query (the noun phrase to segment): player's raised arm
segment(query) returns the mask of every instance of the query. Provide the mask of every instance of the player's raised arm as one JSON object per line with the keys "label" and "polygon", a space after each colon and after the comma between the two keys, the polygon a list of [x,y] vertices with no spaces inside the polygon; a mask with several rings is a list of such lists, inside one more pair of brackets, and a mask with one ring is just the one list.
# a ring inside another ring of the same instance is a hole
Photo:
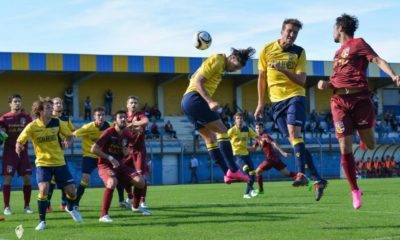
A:
{"label": "player's raised arm", "polygon": [[290,156],[290,153],[286,152],[281,148],[279,144],[274,141],[271,141],[271,144],[275,150],[276,148],[277,152],[278,150],[279,152],[282,156],[286,157]]}
{"label": "player's raised arm", "polygon": [[383,59],[378,56],[372,59],[372,62],[376,64],[379,68],[392,78],[392,80],[396,86],[400,87],[400,75],[397,75],[387,62]]}
{"label": "player's raised arm", "polygon": [[149,120],[147,116],[143,115],[140,120],[138,120],[134,118],[132,122],[127,125],[127,127],[133,127],[135,128],[140,127],[144,127],[142,128],[146,127],[146,126],[149,122]]}
{"label": "player's raised arm", "polygon": [[74,137],[82,137],[88,135],[89,135],[89,131],[88,131],[90,127],[90,125],[88,124],[83,125],[81,128],[76,129],[73,133],[72,133]]}

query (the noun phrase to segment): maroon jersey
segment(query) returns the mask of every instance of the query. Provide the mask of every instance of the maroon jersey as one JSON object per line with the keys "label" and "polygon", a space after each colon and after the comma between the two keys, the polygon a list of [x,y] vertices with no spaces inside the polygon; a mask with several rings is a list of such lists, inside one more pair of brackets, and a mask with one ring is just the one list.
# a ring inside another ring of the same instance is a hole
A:
{"label": "maroon jersey", "polygon": [[331,83],[334,88],[368,88],[368,83],[366,78],[366,74],[368,63],[372,61],[372,59],[378,56],[370,46],[361,38],[353,38],[344,43],[339,50],[336,51],[333,64],[333,73],[331,77]]}
{"label": "maroon jersey", "polygon": [[[114,127],[110,127],[104,131],[96,143],[101,149],[105,153],[114,157],[117,161],[122,162],[124,157],[124,148],[127,149],[129,143],[132,139],[132,133],[124,129],[121,135],[117,133]],[[107,165],[112,168],[112,165],[108,159],[99,158],[98,164],[102,164]]]}
{"label": "maroon jersey", "polygon": [[[134,134],[134,138],[132,140],[129,144],[129,147],[134,151],[141,151],[146,152],[145,141],[145,132],[144,134],[145,127],[143,127],[140,131],[132,133]],[[137,111],[132,114],[128,112],[127,120],[129,124],[130,123],[135,119],[137,121],[139,121],[143,119],[143,118],[147,118],[147,117],[144,112],[140,111]]]}
{"label": "maroon jersey", "polygon": [[260,146],[262,149],[266,158],[270,160],[275,160],[276,158],[276,154],[275,150],[272,145],[273,139],[265,132],[256,138],[256,146]]}
{"label": "maroon jersey", "polygon": [[[4,144],[4,149],[3,158],[6,160],[10,159],[11,160],[16,158],[17,154],[15,153],[15,149],[16,141],[18,137],[27,124],[33,120],[28,114],[24,112],[16,113],[8,112],[0,117],[0,126],[4,129],[8,136]],[[25,150],[22,156],[27,155],[27,145],[25,145]]]}

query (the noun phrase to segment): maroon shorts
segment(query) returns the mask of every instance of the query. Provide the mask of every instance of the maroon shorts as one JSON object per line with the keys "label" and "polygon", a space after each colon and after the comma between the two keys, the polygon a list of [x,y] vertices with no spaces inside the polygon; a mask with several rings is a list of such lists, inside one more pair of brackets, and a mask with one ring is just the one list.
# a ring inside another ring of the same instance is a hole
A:
{"label": "maroon shorts", "polygon": [[135,162],[140,161],[142,166],[140,170],[142,171],[142,175],[145,175],[149,173],[149,168],[147,162],[147,156],[146,152],[142,151],[135,151],[131,153],[130,153],[128,157],[126,157],[123,161],[125,165],[134,169],[135,169]]}
{"label": "maroon shorts", "polygon": [[99,175],[105,185],[106,185],[109,178],[113,177],[117,178],[117,179],[119,183],[129,185],[135,177],[140,175],[134,170],[135,169],[122,165],[115,169],[105,164],[98,164],[98,167]]}
{"label": "maroon shorts", "polygon": [[5,175],[14,176],[15,172],[17,172],[19,176],[31,175],[32,173],[32,166],[29,160],[29,159],[27,151],[23,151],[20,158],[15,152],[15,149],[10,150],[10,149],[5,148],[3,154],[2,169],[2,173],[3,177]]}
{"label": "maroon shorts", "polygon": [[368,129],[373,127],[375,123],[375,112],[373,103],[369,92],[361,92],[353,94],[345,95],[333,95],[330,102],[331,106],[332,116],[337,138],[341,138],[353,134],[355,129]]}
{"label": "maroon shorts", "polygon": [[279,171],[285,168],[286,168],[285,162],[284,164],[280,159],[281,158],[274,158],[272,159],[266,159],[259,164],[257,168],[261,169],[263,171],[267,171],[273,168]]}

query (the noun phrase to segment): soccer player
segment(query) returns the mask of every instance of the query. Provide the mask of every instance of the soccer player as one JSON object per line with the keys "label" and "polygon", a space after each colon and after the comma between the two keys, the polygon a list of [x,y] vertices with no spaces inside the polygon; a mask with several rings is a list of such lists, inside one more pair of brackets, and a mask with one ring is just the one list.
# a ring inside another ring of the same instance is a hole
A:
{"label": "soccer player", "polygon": [[[145,180],[149,173],[149,169],[146,158],[147,154],[145,142],[145,135],[144,131],[149,122],[149,120],[143,111],[139,111],[139,98],[135,96],[129,96],[127,99],[127,114],[128,128],[132,130],[132,132],[135,136],[129,144],[129,151],[130,157],[125,158],[124,162],[128,167],[135,168],[137,172],[141,174],[145,179]],[[146,180],[145,182],[145,187],[142,189],[138,188],[134,188],[132,210],[136,212],[140,212],[145,215],[149,215],[151,214],[145,201],[148,186]]]}
{"label": "soccer player", "polygon": [[[69,116],[63,113],[63,102],[61,98],[60,97],[56,97],[52,99],[53,105],[53,116],[58,118],[66,124],[69,129],[73,132],[75,128]],[[47,212],[51,212],[52,211],[51,204],[51,200],[54,190],[55,186],[55,182],[54,179],[52,179],[49,190],[48,195],[49,206],[48,207]],[[62,190],[61,192],[61,201],[60,208],[61,210],[65,210],[67,203],[66,195]],[[60,143],[61,145],[63,141],[63,136],[59,135]]]}
{"label": "soccer player", "polygon": [[298,170],[298,174],[293,183],[295,187],[308,185],[308,180],[305,175],[305,166],[307,165],[314,180],[315,190],[315,199],[319,201],[328,182],[320,177],[314,165],[311,154],[306,148],[302,135],[302,131],[306,118],[305,99],[306,73],[306,56],[303,48],[294,44],[298,34],[303,25],[298,19],[285,19],[282,26],[280,39],[274,41],[269,43],[261,50],[258,65],[259,72],[258,81],[258,105],[255,111],[255,119],[262,118],[264,108],[266,87],[268,90],[268,96],[272,104],[271,109],[273,119],[282,134],[287,137],[293,148]]}
{"label": "soccer player", "polygon": [[247,147],[249,141],[257,136],[253,129],[249,128],[250,127],[244,125],[243,114],[238,112],[234,116],[234,120],[235,122],[233,127],[228,130],[228,135],[230,139],[233,151],[233,154],[238,164],[242,164],[244,169],[248,174],[250,179],[247,184],[243,198],[248,199],[256,196],[258,194],[253,190],[253,186],[255,179],[255,177],[253,173],[254,169],[254,165],[250,157],[249,152]]}
{"label": "soccer player", "polygon": [[230,184],[233,180],[248,181],[249,177],[240,171],[234,160],[231,144],[227,135],[227,129],[217,112],[219,105],[212,97],[222,79],[223,72],[232,72],[237,71],[244,67],[248,59],[254,54],[255,50],[250,47],[246,49],[236,49],[232,48],[232,52],[228,57],[224,54],[215,54],[206,59],[199,68],[192,76],[188,87],[182,99],[181,106],[184,113],[194,125],[204,140],[211,158],[219,165],[224,174],[224,179],[225,183]]}
{"label": "soccer player", "polygon": [[31,196],[31,183],[32,167],[30,163],[26,145],[24,150],[19,157],[15,151],[15,146],[17,138],[27,124],[29,124],[32,120],[29,114],[28,114],[22,110],[22,96],[15,94],[9,97],[8,102],[11,110],[0,117],[0,132],[3,132],[3,136],[9,136],[4,140],[3,161],[2,167],[3,183],[4,215],[11,215],[12,213],[10,206],[11,180],[16,171],[23,179],[24,210],[24,212],[29,214],[33,213],[29,205]]}
{"label": "soccer player", "polygon": [[262,173],[269,170],[273,168],[280,172],[284,176],[290,177],[294,180],[297,175],[297,173],[289,171],[284,163],[280,160],[279,154],[287,158],[290,154],[286,152],[264,131],[264,126],[262,122],[257,122],[255,127],[257,135],[256,142],[250,150],[255,151],[259,146],[263,151],[265,158],[259,165],[255,171],[256,176],[259,187],[258,191],[259,195],[264,193]]}
{"label": "soccer player", "polygon": [[78,206],[86,187],[89,186],[90,176],[93,170],[97,168],[97,156],[91,152],[91,148],[94,143],[98,140],[103,131],[110,127],[110,125],[105,119],[105,110],[102,106],[94,109],[93,116],[94,121],[91,122],[84,125],[80,128],[73,132],[74,137],[82,137],[82,149],[83,153],[82,166],[82,175],[81,179],[80,184],[77,189],[77,198],[76,202],[77,206]]}
{"label": "soccer player", "polygon": [[16,142],[15,151],[20,157],[26,148],[26,142],[30,139],[33,144],[36,158],[35,163],[37,168],[36,173],[36,177],[39,189],[38,198],[39,217],[40,221],[35,230],[44,230],[46,227],[46,211],[48,204],[47,195],[51,179],[54,176],[57,186],[65,191],[67,199],[67,206],[66,210],[72,217],[74,221],[81,222],[82,218],[79,212],[76,208],[75,202],[76,196],[76,190],[73,177],[70,173],[65,161],[63,150],[59,142],[59,134],[64,136],[68,141],[72,137],[72,133],[65,123],[52,116],[53,104],[50,98],[40,98],[40,100],[34,102],[32,106],[32,114],[37,117],[34,121],[30,123],[23,129]]}
{"label": "soccer player", "polygon": [[[149,122],[149,120],[143,111],[139,111],[139,98],[136,96],[128,96],[127,101],[127,126],[132,132],[135,136],[129,144],[129,156],[124,158],[124,164],[129,167],[133,168],[144,177],[148,174],[148,166],[146,160],[146,155],[147,155],[145,143],[145,136],[144,131]],[[119,203],[120,207],[131,207],[132,211],[141,212],[145,215],[149,215],[151,211],[145,211],[148,207],[145,202],[145,199],[147,191],[147,182],[144,189],[135,188],[133,194],[130,188],[125,190],[128,192],[128,198],[125,202],[123,195],[124,190],[122,185],[120,184],[117,185],[117,189],[119,197]]]}
{"label": "soccer player", "polygon": [[109,223],[113,221],[108,214],[114,190],[119,181],[125,187],[130,187],[134,186],[143,189],[145,184],[144,180],[141,174],[123,164],[123,158],[129,154],[128,145],[131,140],[134,136],[130,130],[126,129],[127,124],[126,120],[127,116],[125,111],[118,111],[115,115],[115,122],[113,127],[111,127],[104,131],[100,137],[92,147],[91,151],[99,157],[98,166],[99,174],[104,183],[105,187],[103,198],[101,213],[99,220],[100,222]]}
{"label": "soccer player", "polygon": [[354,33],[358,27],[358,19],[354,16],[344,14],[336,18],[333,34],[335,43],[340,43],[341,47],[336,51],[333,64],[333,72],[330,81],[318,81],[318,89],[333,89],[333,95],[331,99],[331,110],[337,138],[338,138],[341,156],[341,163],[351,189],[354,209],[359,209],[362,205],[362,201],[361,197],[362,193],[357,184],[355,163],[352,148],[353,144],[352,135],[356,129],[361,140],[368,149],[375,149],[375,143],[374,132],[375,116],[374,107],[366,76],[367,67],[369,62],[373,62],[392,79],[395,85],[400,86],[400,76],[395,73],[387,62],[378,56],[372,48],[361,38],[354,38]]}

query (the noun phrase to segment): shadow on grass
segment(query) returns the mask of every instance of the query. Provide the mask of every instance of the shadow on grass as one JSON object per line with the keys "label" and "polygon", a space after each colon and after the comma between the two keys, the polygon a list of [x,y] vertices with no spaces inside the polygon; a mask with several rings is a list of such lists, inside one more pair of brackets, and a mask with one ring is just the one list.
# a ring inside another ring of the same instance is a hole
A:
{"label": "shadow on grass", "polygon": [[[400,229],[400,225],[398,224],[399,225],[394,225],[376,226],[377,225],[373,226],[369,225],[370,226],[347,226],[329,227],[322,227],[322,229],[327,230],[350,230],[363,229],[367,229],[369,230],[374,229],[378,230],[379,229],[390,229],[388,228]],[[398,236],[400,236],[399,234]]]}

